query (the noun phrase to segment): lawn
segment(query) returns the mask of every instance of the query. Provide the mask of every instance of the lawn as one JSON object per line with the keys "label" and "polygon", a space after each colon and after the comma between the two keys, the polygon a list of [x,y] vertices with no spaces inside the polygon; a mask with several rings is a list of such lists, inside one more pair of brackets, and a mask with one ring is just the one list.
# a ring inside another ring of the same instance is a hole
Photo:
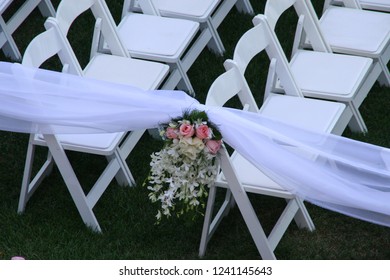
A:
{"label": "lawn", "polygon": [[[28,135],[8,132],[0,132],[0,244],[0,259],[9,259],[13,256],[20,255],[28,259],[190,259],[197,260],[202,223],[202,218],[192,222],[173,218],[156,225],[155,220],[156,207],[148,199],[148,192],[142,185],[149,171],[150,154],[160,148],[162,143],[146,133],[128,159],[128,163],[137,181],[137,186],[130,188],[119,187],[114,181],[94,209],[104,234],[98,234],[85,227],[59,173],[56,169],[42,184],[27,205],[26,211],[23,215],[16,214],[27,146]],[[308,204],[306,204],[316,226],[316,232],[301,231],[292,223],[275,251],[277,259],[390,259],[390,229],[358,220]],[[222,73],[224,60],[231,57],[235,45],[241,35],[252,26],[253,16],[242,14],[233,9],[218,29],[226,48],[225,56],[219,57],[205,49],[188,73],[200,102],[204,102],[208,89],[215,78]],[[260,259],[259,254],[237,208],[234,208],[221,224],[209,245],[204,259]],[[388,110],[390,103],[390,90],[376,84],[361,107],[361,112],[369,130],[367,134],[356,134],[346,130],[344,136],[390,148],[390,117]],[[88,14],[76,21],[70,30],[69,37],[82,66],[89,60],[90,41],[93,25],[92,16]],[[70,153],[69,156],[85,189],[91,186],[105,165],[105,159],[78,153]],[[283,201],[267,197],[251,197],[265,229],[268,233],[284,205]],[[246,77],[257,100],[261,105],[268,66],[268,59],[261,55],[248,68]],[[44,20],[38,11],[34,12],[18,30],[14,37],[22,53],[32,38],[44,30]],[[290,51],[296,20],[292,12],[278,24],[277,30],[286,52]],[[116,22],[120,19],[123,0],[106,0]],[[256,13],[263,12],[265,0],[251,0]],[[54,59],[43,66],[48,69],[59,70],[59,64]],[[43,161],[47,150],[40,149],[37,153],[37,159]],[[324,1],[314,1],[318,13]],[[23,2],[17,0],[8,13]],[[60,0],[52,0],[56,8]],[[1,60],[8,60],[1,53]]]}

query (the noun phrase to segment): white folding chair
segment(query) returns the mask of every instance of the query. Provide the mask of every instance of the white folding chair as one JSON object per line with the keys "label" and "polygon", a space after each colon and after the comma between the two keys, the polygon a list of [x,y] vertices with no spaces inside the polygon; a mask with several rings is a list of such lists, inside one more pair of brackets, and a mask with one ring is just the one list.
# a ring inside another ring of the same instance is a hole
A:
{"label": "white folding chair", "polygon": [[[195,93],[189,78],[187,72],[203,50],[212,39],[210,31],[206,29],[199,33],[199,23],[183,19],[162,17],[151,0],[138,0],[144,13],[136,13],[132,12],[123,17],[118,26],[118,32],[126,47],[132,57],[149,60],[163,62],[171,66],[171,72],[163,86],[164,89],[173,89],[177,87],[186,91],[193,96]],[[98,51],[105,52],[105,44],[102,44],[103,40],[97,39],[99,43]],[[100,38],[99,32],[95,32],[95,38]],[[61,12],[57,9],[57,14]]]}
{"label": "white folding chair", "polygon": [[95,53],[90,57],[90,61],[83,71],[85,76],[95,78],[121,83],[132,84],[144,89],[156,89],[161,85],[168,74],[169,67],[161,63],[154,62],[136,59],[132,59],[116,30],[114,21],[105,2],[100,0],[84,0],[82,3],[75,0],[62,0],[59,5],[56,12],[56,18],[52,18],[46,22],[46,28],[51,28],[57,26],[60,32],[60,35],[70,48],[71,47],[67,38],[68,32],[73,22],[86,11],[91,10],[101,28],[100,31],[103,35],[109,47],[109,50],[112,55],[99,53]]}
{"label": "white folding chair", "polygon": [[[226,150],[222,149],[220,157],[221,172],[217,177],[214,185],[210,187],[199,251],[200,256],[204,255],[209,241],[224,216],[226,216],[235,200],[260,254],[263,259],[275,259],[274,250],[294,218],[299,228],[306,228],[311,231],[316,229],[302,200],[289,192],[275,182],[235,151],[230,157]],[[206,106],[222,106],[229,100],[235,96],[239,97],[244,109],[290,124],[315,131],[341,134],[347,124],[344,115],[352,116],[348,107],[340,103],[304,98],[287,67],[282,71],[278,69],[284,81],[290,84],[291,95],[272,94],[267,97],[259,110],[247,83],[236,62],[228,59],[224,64],[227,71],[218,77],[211,86],[206,99]],[[287,204],[271,232],[267,237],[247,196],[247,192],[285,199]],[[227,188],[225,199],[220,208],[214,216],[214,204],[217,187]],[[264,49],[269,43],[270,37],[262,39]],[[257,25],[257,29],[265,28],[265,25]]]}
{"label": "white folding chair", "polygon": [[[310,9],[311,16],[304,19],[314,21],[319,27],[325,39],[335,53],[339,53],[367,57],[371,58],[380,64],[382,71],[378,81],[381,85],[390,86],[390,73],[387,65],[390,60],[390,14],[359,9],[360,3],[355,0],[342,0],[346,7],[330,6],[325,10],[319,20],[313,8],[312,3],[308,0],[298,0],[295,6],[296,12],[300,15],[304,13],[304,9]],[[306,38],[305,32],[298,31],[296,34],[296,42],[299,47],[311,47],[311,38]]]}
{"label": "white folding chair", "polygon": [[[145,130],[128,132],[96,134],[30,135],[21,193],[17,212],[23,212],[28,200],[43,180],[50,172],[55,162],[85,224],[97,231],[102,231],[92,209],[115,176],[120,185],[134,185],[134,179],[127,165],[126,160]],[[22,63],[27,66],[39,67],[44,61],[57,54],[64,66],[64,71],[72,74],[121,83],[126,83],[144,89],[157,89],[169,71],[169,67],[163,64],[132,59],[128,55],[127,51],[123,49],[124,57],[104,54],[93,57],[83,71],[65,35],[54,18],[49,18],[45,24],[47,30],[34,38],[27,48]],[[70,162],[66,155],[65,150],[75,151],[104,156],[109,160],[107,166],[87,195],[83,191]],[[47,160],[32,180],[31,179],[35,146],[48,146],[49,152]],[[120,46],[115,47],[114,40],[110,41],[115,51],[119,50]],[[101,6],[96,6],[92,9],[98,14]]]}
{"label": "white folding chair", "polygon": [[41,12],[44,17],[55,16],[55,11],[50,0],[26,0],[16,11],[7,22],[4,20],[3,15],[9,7],[13,1],[11,0],[0,0],[0,6],[0,46],[5,54],[14,60],[21,60],[22,56],[12,35],[22,23],[23,23],[36,7],[40,7],[39,8]]}
{"label": "white folding chair", "polygon": [[[353,115],[350,125],[351,130],[361,132],[367,132],[367,128],[363,119],[359,111],[360,106],[377,80],[381,73],[381,67],[379,63],[370,58],[338,54],[334,54],[322,35],[321,31],[316,23],[311,19],[311,7],[307,5],[302,0],[281,1],[267,0],[264,13],[270,26],[271,32],[276,36],[274,30],[278,20],[283,13],[292,6],[301,11],[298,24],[302,24],[312,43],[314,51],[310,50],[296,49],[293,54],[290,62],[290,66],[294,76],[304,95],[308,97],[330,100],[344,103],[351,108]],[[250,41],[239,44],[235,51],[235,56],[240,57],[247,51]],[[284,56],[282,48],[279,48],[269,57]],[[275,81],[277,77],[267,81],[270,87],[280,87]],[[254,37],[252,43],[256,40]]]}
{"label": "white folding chair", "polygon": [[[200,29],[208,29],[212,36],[212,39],[209,44],[209,49],[218,54],[223,55],[225,49],[217,29],[233,7],[238,0],[161,0],[152,0],[156,8],[158,9],[161,16],[185,19],[195,21],[200,23]],[[122,18],[123,18],[133,11],[142,11],[139,6],[138,1],[124,0]],[[245,12],[250,12],[248,11],[244,9]]]}
{"label": "white folding chair", "polygon": [[[360,3],[361,8],[369,10],[386,12],[390,12],[390,2],[387,0],[358,0],[359,5]],[[323,10],[324,12],[329,6],[330,5],[344,5],[343,1],[335,0],[325,0]]]}

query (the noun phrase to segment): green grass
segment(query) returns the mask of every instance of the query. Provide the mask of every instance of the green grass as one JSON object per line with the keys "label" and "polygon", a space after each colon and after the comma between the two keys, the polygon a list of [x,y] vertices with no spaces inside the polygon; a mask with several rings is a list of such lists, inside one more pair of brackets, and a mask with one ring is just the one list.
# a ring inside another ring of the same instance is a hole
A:
{"label": "green grass", "polygon": [[[30,200],[23,216],[16,213],[28,139],[28,135],[6,132],[0,132],[0,259],[9,259],[15,255],[21,255],[29,259],[198,259],[198,248],[202,224],[202,219],[189,223],[175,219],[164,221],[159,225],[155,225],[156,207],[148,201],[147,192],[141,185],[148,173],[149,155],[162,145],[146,133],[127,162],[137,179],[137,188],[123,188],[113,182],[94,209],[104,234],[96,234],[85,227],[57,169],[48,177]],[[311,233],[291,225],[274,253],[280,259],[390,259],[390,232],[388,228],[361,221],[307,204],[317,229]],[[224,57],[216,56],[205,49],[189,72],[199,101],[203,102],[209,87],[214,79],[223,72],[222,62],[232,56],[233,49],[240,36],[252,26],[252,16],[244,15],[233,9],[219,29],[226,51]],[[209,245],[205,259],[260,259],[259,255],[240,214],[236,207],[221,224]],[[390,118],[387,112],[390,104],[389,89],[376,85],[361,107],[361,112],[370,132],[364,136],[346,131],[345,136],[380,145],[386,147],[390,146],[389,126]],[[70,152],[69,156],[83,185],[87,190],[106,163],[101,158]],[[89,55],[89,45],[81,42],[89,42],[93,24],[92,17],[88,16],[76,21],[69,35],[78,57],[83,65],[87,63]],[[268,233],[283,207],[283,201],[271,197],[251,197],[264,227]],[[257,100],[261,102],[268,65],[268,60],[260,56],[248,69],[247,78]],[[36,10],[18,30],[15,38],[22,52],[33,37],[43,30],[44,20]],[[289,51],[295,19],[292,13],[278,25],[278,33],[282,38],[283,46]],[[117,22],[120,16],[122,0],[106,0]],[[265,1],[252,0],[256,14],[263,11]],[[58,63],[51,62],[44,66],[51,69],[58,69]],[[38,150],[37,159],[44,160],[45,150]],[[314,1],[319,12],[323,1]],[[17,0],[14,7],[24,1]],[[57,6],[59,1],[55,0],[53,4]]]}

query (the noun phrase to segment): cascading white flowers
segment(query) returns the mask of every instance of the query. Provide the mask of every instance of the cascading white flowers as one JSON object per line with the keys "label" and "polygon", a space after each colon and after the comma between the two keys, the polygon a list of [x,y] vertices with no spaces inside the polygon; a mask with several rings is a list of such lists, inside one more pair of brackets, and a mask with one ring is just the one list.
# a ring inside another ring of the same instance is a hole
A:
{"label": "cascading white flowers", "polygon": [[183,117],[174,119],[167,124],[160,127],[160,134],[166,143],[161,151],[151,154],[151,169],[147,187],[150,190],[149,197],[152,202],[161,202],[161,208],[157,213],[156,217],[158,222],[165,216],[170,217],[174,211],[178,217],[187,212],[192,211],[199,212],[199,207],[204,208],[207,195],[206,185],[213,183],[218,172],[218,166],[216,160],[216,156],[222,144],[221,135],[214,125],[209,122],[207,115],[204,111],[192,110],[194,111],[184,113]]}

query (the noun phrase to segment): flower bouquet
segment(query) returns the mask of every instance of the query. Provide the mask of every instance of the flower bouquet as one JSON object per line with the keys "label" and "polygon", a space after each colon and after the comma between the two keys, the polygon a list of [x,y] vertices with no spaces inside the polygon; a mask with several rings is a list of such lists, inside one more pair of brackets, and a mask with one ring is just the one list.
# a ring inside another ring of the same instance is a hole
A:
{"label": "flower bouquet", "polygon": [[156,214],[157,222],[161,221],[162,216],[170,217],[174,211],[177,217],[185,213],[192,211],[196,213],[200,213],[199,207],[205,208],[205,200],[207,196],[206,186],[214,181],[218,171],[216,156],[222,144],[221,135],[217,128],[208,119],[207,115],[204,111],[192,110],[194,111],[184,113],[183,117],[172,119],[169,123],[161,125],[160,129],[160,134],[165,142],[162,150],[151,155],[151,169],[147,187],[150,190],[149,197],[152,202],[157,202],[161,203],[161,208]]}

